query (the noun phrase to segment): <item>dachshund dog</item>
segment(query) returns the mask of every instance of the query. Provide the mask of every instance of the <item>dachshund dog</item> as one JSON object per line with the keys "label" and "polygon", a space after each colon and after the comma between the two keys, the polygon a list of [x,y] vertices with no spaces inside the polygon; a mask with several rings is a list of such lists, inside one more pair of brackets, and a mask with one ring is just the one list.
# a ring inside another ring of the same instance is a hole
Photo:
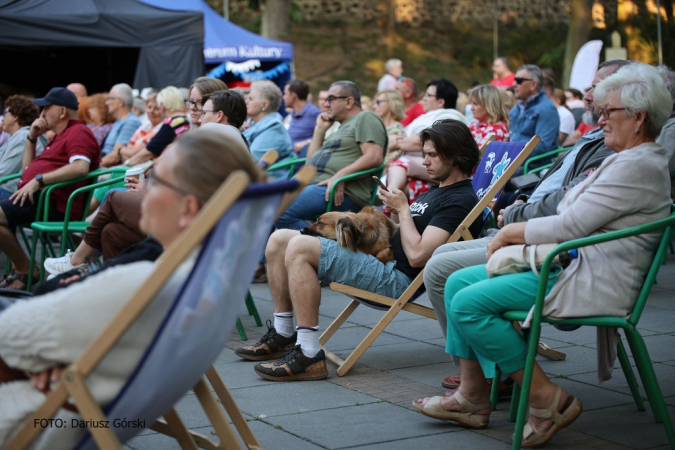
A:
{"label": "dachshund dog", "polygon": [[321,215],[316,222],[304,228],[300,232],[305,235],[319,236],[337,241],[341,247],[354,251],[360,251],[374,256],[383,263],[394,260],[393,252],[390,246],[390,241],[398,229],[399,225],[393,222],[381,212],[372,207],[364,207],[359,213],[331,212]]}

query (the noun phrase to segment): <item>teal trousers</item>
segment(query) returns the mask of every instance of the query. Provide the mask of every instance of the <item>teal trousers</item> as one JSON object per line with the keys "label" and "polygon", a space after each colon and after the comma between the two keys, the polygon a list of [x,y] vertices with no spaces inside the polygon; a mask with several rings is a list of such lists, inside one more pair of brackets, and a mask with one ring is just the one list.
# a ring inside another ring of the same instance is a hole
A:
{"label": "teal trousers", "polygon": [[[448,278],[445,288],[445,303],[447,315],[447,329],[446,352],[461,358],[479,361],[487,378],[494,378],[496,363],[504,373],[510,374],[524,368],[527,349],[527,344],[521,333],[514,328],[512,322],[501,317],[502,313],[513,310],[529,310],[534,305],[539,278],[531,272],[520,273],[488,278],[484,265],[462,269],[454,273]],[[547,294],[555,283],[557,276],[548,281]]]}

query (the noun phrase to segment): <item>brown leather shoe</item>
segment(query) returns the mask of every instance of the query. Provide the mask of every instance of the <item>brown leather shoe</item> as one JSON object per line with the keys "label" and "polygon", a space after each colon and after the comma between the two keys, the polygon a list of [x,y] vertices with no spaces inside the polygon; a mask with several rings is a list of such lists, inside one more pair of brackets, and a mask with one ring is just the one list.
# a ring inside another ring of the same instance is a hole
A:
{"label": "brown leather shoe", "polygon": [[277,333],[270,320],[267,320],[268,331],[261,337],[259,341],[252,345],[244,346],[240,347],[235,350],[235,354],[245,359],[254,361],[267,360],[274,360],[278,359],[282,356],[295,345],[297,338],[297,332],[289,337],[285,337]]}

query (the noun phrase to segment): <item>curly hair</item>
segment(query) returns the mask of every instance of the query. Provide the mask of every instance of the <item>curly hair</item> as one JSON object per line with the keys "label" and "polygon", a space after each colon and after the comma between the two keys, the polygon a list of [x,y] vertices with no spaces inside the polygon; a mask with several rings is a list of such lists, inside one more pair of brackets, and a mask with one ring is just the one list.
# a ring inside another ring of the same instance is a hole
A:
{"label": "curly hair", "polygon": [[10,111],[13,116],[17,117],[19,125],[22,127],[30,125],[39,117],[39,108],[31,101],[23,95],[12,95],[5,101],[4,106],[6,108]]}

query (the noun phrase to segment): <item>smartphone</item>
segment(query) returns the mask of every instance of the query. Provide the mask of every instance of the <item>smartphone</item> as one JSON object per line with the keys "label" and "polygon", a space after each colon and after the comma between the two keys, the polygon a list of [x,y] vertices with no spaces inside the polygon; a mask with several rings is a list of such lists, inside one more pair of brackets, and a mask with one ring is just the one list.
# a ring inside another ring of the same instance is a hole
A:
{"label": "smartphone", "polygon": [[372,176],[372,177],[378,184],[383,190],[388,191],[387,187],[383,184],[379,177],[375,176]]}

